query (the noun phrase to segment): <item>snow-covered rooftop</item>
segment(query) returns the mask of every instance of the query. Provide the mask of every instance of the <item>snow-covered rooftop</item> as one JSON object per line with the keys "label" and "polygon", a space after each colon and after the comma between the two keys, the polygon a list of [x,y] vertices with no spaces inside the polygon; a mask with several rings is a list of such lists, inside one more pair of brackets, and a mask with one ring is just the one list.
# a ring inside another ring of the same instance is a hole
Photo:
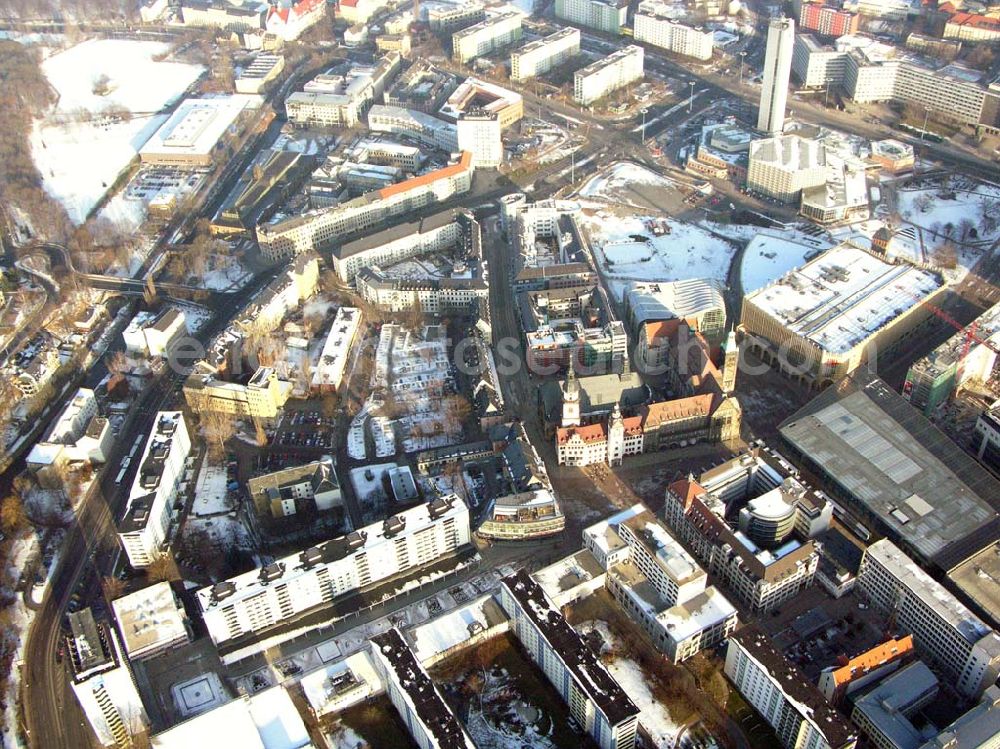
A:
{"label": "snow-covered rooftop", "polygon": [[778,320],[793,333],[811,341],[824,350],[835,353],[848,352],[943,285],[942,279],[936,274],[905,263],[890,264],[864,251],[848,245],[840,245],[815,258],[800,269],[789,272],[774,283],[747,295],[746,301]]}
{"label": "snow-covered rooftop", "polygon": [[113,601],[112,606],[128,655],[132,657],[173,642],[188,638],[187,620],[183,606],[177,601],[169,582],[161,582]]}
{"label": "snow-covered rooftop", "polygon": [[153,134],[140,151],[140,155],[146,159],[157,156],[166,155],[172,156],[209,154],[226,131],[249,104],[249,97],[238,95],[232,96],[184,100],[169,119]]}

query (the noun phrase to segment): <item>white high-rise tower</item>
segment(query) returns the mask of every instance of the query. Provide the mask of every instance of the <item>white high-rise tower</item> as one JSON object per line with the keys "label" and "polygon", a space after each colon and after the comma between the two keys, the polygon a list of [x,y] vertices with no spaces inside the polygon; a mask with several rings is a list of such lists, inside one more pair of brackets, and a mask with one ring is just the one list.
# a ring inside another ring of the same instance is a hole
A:
{"label": "white high-rise tower", "polygon": [[762,76],[763,80],[757,127],[760,131],[773,134],[782,133],[795,38],[793,19],[783,17],[771,19],[768,30],[765,60]]}

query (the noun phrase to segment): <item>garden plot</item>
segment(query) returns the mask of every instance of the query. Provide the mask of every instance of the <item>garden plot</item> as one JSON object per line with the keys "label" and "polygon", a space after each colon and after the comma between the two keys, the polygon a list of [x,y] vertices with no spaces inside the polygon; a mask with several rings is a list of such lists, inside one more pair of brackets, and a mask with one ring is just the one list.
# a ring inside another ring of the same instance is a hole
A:
{"label": "garden plot", "polygon": [[[42,63],[42,70],[59,97],[55,109],[36,122],[31,135],[32,153],[47,192],[62,203],[73,221],[81,223],[137,155],[139,149],[166,118],[165,108],[183,94],[203,73],[201,66],[184,63],[155,61],[155,57],[168,51],[168,45],[155,42],[104,39],[86,41],[50,57]],[[133,208],[108,216],[127,225],[137,217]]]}
{"label": "garden plot", "polygon": [[831,242],[825,238],[808,237],[804,235],[792,238],[763,230],[755,236],[745,248],[740,268],[741,289],[746,293],[756,290],[774,281],[832,246]]}
{"label": "garden plot", "polygon": [[629,658],[618,655],[622,650],[622,644],[610,631],[605,622],[597,620],[583,623],[575,628],[582,634],[597,631],[603,640],[602,660],[612,675],[640,710],[639,722],[653,740],[656,749],[673,749],[683,727],[671,717],[668,710],[654,695],[647,676],[641,666]]}
{"label": "garden plot", "polygon": [[583,217],[582,221],[591,239],[598,268],[616,299],[621,302],[623,292],[629,281],[671,281],[698,278],[708,278],[725,282],[736,247],[732,242],[695,225],[671,219],[637,216],[616,217],[604,211],[598,211],[595,215]]}

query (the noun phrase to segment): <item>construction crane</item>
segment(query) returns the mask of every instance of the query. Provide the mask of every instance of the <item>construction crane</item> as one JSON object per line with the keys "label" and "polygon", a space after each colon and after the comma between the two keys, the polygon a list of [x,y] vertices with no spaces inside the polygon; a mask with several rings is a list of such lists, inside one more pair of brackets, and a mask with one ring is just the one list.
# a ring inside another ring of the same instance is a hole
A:
{"label": "construction crane", "polygon": [[901,285],[896,285],[900,290],[912,297],[922,306],[939,318],[943,320],[956,330],[964,333],[965,339],[961,355],[958,361],[959,366],[963,362],[971,349],[973,342],[983,346],[997,354],[1000,354],[1000,347],[978,334],[979,323],[977,319],[967,326],[962,325],[949,314],[939,307],[929,302]]}

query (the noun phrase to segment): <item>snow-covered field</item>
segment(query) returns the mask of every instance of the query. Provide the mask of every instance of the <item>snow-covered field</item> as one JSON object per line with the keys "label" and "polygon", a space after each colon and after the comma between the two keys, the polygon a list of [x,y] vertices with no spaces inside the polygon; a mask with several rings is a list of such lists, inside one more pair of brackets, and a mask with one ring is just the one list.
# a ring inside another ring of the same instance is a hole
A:
{"label": "snow-covered field", "polygon": [[754,291],[779,278],[789,271],[804,264],[809,259],[833,245],[827,240],[801,236],[794,239],[772,232],[762,231],[751,240],[744,251],[740,268],[741,283],[744,293]]}
{"label": "snow-covered field", "polygon": [[[202,66],[183,63],[154,61],[154,57],[167,51],[169,46],[163,43],[106,39],[86,41],[50,57],[42,63],[43,71],[60,98],[54,110],[35,124],[31,138],[33,156],[48,193],[63,203],[72,220],[81,223],[136,155],[139,149],[167,116],[160,111],[180,96],[202,73]],[[124,221],[134,217],[134,207],[123,207],[121,215],[110,216]]]}
{"label": "snow-covered field", "polygon": [[620,301],[627,282],[632,280],[653,281],[669,281],[696,278],[709,278],[725,282],[735,249],[732,243],[698,226],[670,219],[653,219],[664,226],[669,227],[671,233],[654,236],[646,224],[652,219],[640,216],[618,217],[599,210],[595,215],[582,218],[582,222],[592,239],[596,261],[614,296]]}
{"label": "snow-covered field", "polygon": [[658,174],[640,165],[629,162],[619,162],[597,174],[582,186],[579,192],[580,197],[606,200],[614,202],[628,202],[622,191],[633,185],[645,185],[669,189],[677,187],[677,183],[667,177]]}

